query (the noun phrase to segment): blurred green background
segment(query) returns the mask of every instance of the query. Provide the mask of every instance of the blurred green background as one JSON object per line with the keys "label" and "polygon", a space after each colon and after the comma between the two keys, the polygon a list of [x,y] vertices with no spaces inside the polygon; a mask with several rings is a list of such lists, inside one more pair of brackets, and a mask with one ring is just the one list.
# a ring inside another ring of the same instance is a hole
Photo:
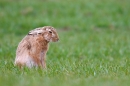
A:
{"label": "blurred green background", "polygon": [[[0,0],[0,86],[36,86],[40,85],[45,86],[129,86],[130,82],[130,21],[130,0]],[[50,48],[47,54],[47,70],[35,69],[30,69],[26,68],[21,70],[14,66],[15,53],[17,46],[20,41],[29,31],[38,27],[42,27],[43,26],[52,26],[56,28],[60,37],[60,41],[56,43],[50,43]]]}

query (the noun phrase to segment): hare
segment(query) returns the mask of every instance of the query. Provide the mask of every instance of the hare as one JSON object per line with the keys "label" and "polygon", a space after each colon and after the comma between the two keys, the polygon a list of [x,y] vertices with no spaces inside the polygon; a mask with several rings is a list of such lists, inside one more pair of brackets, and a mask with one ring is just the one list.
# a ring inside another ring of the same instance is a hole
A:
{"label": "hare", "polygon": [[56,29],[52,28],[54,27],[49,26],[45,26],[43,27],[37,28],[33,30],[32,30],[28,33],[29,34],[25,36],[19,44],[16,51],[15,65],[19,66],[20,68],[24,66],[27,66],[29,68],[35,67],[46,68],[46,54],[48,50],[49,46],[49,42],[57,42],[59,39],[59,37],[57,33]]}

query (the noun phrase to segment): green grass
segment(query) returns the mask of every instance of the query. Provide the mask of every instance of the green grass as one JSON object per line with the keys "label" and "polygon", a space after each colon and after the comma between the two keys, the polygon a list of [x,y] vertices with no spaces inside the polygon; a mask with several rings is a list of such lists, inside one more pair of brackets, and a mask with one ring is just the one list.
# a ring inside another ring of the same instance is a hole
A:
{"label": "green grass", "polygon": [[[129,6],[130,0],[69,0],[11,0],[0,0],[0,86],[61,86],[129,86],[130,82],[130,4]],[[56,43],[50,43],[50,48],[47,54],[47,70],[35,69],[30,69],[26,68],[21,70],[14,66],[15,53],[17,46],[20,41],[28,32],[28,31],[37,27],[45,26],[49,25],[57,28],[60,37],[60,41]]]}

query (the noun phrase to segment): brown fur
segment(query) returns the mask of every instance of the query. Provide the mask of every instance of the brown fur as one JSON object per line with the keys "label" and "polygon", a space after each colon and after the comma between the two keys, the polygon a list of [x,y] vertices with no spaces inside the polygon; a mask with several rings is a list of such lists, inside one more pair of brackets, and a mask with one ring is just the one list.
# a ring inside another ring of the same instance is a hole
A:
{"label": "brown fur", "polygon": [[55,42],[59,40],[59,39],[58,35],[56,31],[53,27],[49,26],[44,26],[46,27],[37,28],[29,32],[28,35],[25,36],[19,44],[17,49],[16,52],[15,65],[18,65],[20,67],[26,66],[30,68],[35,66],[37,67],[46,68],[46,54],[48,50],[49,44],[48,46],[49,42]]}

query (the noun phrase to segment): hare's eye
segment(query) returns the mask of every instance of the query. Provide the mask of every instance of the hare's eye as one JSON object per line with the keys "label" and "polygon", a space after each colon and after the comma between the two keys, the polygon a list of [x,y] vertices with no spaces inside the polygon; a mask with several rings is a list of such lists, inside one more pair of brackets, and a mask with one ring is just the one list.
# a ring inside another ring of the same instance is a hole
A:
{"label": "hare's eye", "polygon": [[37,34],[41,34],[43,33],[39,33]]}
{"label": "hare's eye", "polygon": [[49,33],[52,33],[50,30]]}

